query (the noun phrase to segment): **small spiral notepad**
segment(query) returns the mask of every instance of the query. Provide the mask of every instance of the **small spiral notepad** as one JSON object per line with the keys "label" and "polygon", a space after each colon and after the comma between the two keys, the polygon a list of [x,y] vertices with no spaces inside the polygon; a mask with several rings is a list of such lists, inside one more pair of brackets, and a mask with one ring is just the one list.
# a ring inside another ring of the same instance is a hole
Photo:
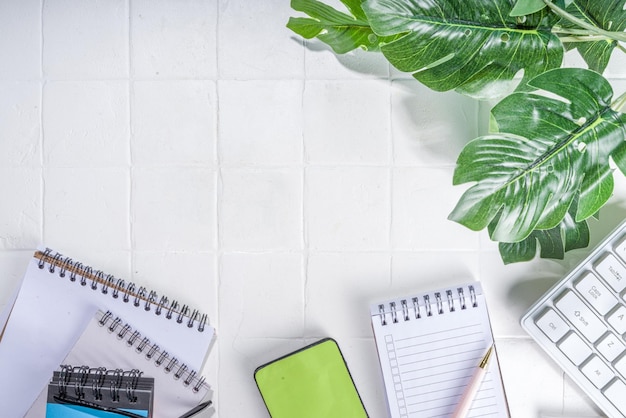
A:
{"label": "small spiral notepad", "polygon": [[128,416],[138,418],[152,418],[154,395],[154,378],[144,377],[142,372],[137,369],[126,370],[120,369],[107,369],[103,367],[91,368],[84,366],[61,365],[60,371],[55,371],[47,389],[45,418],[77,418],[115,416]]}
{"label": "small spiral notepad", "polygon": [[[484,296],[479,282],[453,288],[439,290],[373,304],[370,308],[372,324],[385,386],[390,416],[394,418],[439,418],[450,417],[470,380],[477,365],[487,349],[494,342]],[[501,418],[509,416],[508,408],[496,353],[488,365],[488,371],[479,391],[473,402],[469,417],[482,417]]]}
{"label": "small spiral notepad", "polygon": [[75,344],[98,310],[113,312],[158,342],[162,352],[175,353],[178,368],[183,366],[191,370],[201,370],[214,335],[214,330],[208,323],[207,315],[143,287],[113,276],[49,249],[41,249],[32,257],[11,310],[9,318],[0,341],[0,370],[11,379],[0,379],[0,404],[3,408],[3,416],[23,417],[49,380],[52,371],[56,370]]}

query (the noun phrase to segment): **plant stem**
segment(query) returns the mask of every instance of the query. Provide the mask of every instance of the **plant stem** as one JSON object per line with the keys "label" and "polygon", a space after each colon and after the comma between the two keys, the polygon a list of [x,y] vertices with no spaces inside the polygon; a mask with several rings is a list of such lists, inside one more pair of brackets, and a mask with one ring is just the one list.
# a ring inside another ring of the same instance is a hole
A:
{"label": "plant stem", "polygon": [[624,93],[616,99],[611,105],[611,108],[615,111],[620,112],[622,107],[626,104],[626,93]]}
{"label": "plant stem", "polygon": [[572,15],[566,11],[557,6],[550,0],[543,0],[547,7],[551,9],[554,13],[563,18],[571,22],[596,34],[605,36],[611,39],[622,41],[626,42],[626,33],[622,32],[613,32],[607,31],[591,24],[583,20]]}
{"label": "plant stem", "polygon": [[575,43],[579,42],[581,43],[585,42],[600,41],[613,41],[613,40],[601,35],[589,35],[585,36],[570,36],[560,37],[561,42],[571,43]]}
{"label": "plant stem", "polygon": [[560,26],[556,25],[552,28],[552,32],[558,34],[580,35],[583,36],[589,35],[589,31],[586,29],[567,28]]}
{"label": "plant stem", "polygon": [[[584,29],[566,28],[558,26],[554,26],[552,29],[552,33],[559,35],[567,35],[565,36],[560,36],[560,40],[563,42],[574,43],[578,43],[598,41],[614,41],[615,39],[609,37],[604,35],[595,34],[590,34],[590,30]],[[621,50],[621,51],[626,53],[626,48],[617,41],[615,46]]]}

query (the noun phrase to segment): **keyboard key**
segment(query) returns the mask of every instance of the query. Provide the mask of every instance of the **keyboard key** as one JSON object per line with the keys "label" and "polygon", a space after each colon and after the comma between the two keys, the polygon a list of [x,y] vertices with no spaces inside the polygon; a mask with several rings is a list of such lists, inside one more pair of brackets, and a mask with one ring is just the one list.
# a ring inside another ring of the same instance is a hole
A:
{"label": "keyboard key", "polygon": [[608,333],[598,342],[597,347],[600,353],[610,362],[614,360],[621,354],[626,350],[626,345],[623,344],[620,338],[618,338],[614,333]]}
{"label": "keyboard key", "polygon": [[626,333],[626,308],[623,306],[619,306],[617,310],[616,310],[607,317],[607,320],[611,326],[613,326],[616,331],[620,334]]}
{"label": "keyboard key", "polygon": [[596,387],[600,389],[606,385],[614,376],[614,374],[611,370],[598,356],[594,355],[590,359],[581,369],[583,373]]}
{"label": "keyboard key", "polygon": [[614,366],[619,373],[624,376],[626,376],[626,356],[625,356],[621,358],[614,363]]}
{"label": "keyboard key", "polygon": [[617,255],[624,261],[626,262],[626,236],[622,237],[620,241],[614,246],[614,250]]}
{"label": "keyboard key", "polygon": [[626,268],[620,263],[616,257],[609,253],[598,263],[596,264],[595,268],[597,272],[616,292],[620,292],[626,288]]}
{"label": "keyboard key", "polygon": [[570,328],[566,322],[552,309],[547,309],[542,316],[537,319],[536,322],[537,326],[542,330],[551,341],[556,342],[568,332]]}
{"label": "keyboard key", "polygon": [[608,288],[600,282],[600,281],[592,272],[586,272],[575,285],[575,287],[581,294],[586,301],[589,302],[596,311],[602,315],[604,315],[617,305],[618,300]]}
{"label": "keyboard key", "polygon": [[615,407],[620,411],[626,411],[626,385],[620,380],[616,379],[613,383],[612,381],[609,386],[605,389],[604,394]]}
{"label": "keyboard key", "polygon": [[570,333],[558,346],[559,348],[565,355],[568,358],[577,366],[583,363],[592,353],[592,351],[582,339],[578,335],[574,333]]}
{"label": "keyboard key", "polygon": [[606,331],[606,327],[603,323],[584,303],[576,294],[570,290],[566,290],[556,302],[555,305],[557,308],[565,317],[571,323],[592,343],[598,340]]}

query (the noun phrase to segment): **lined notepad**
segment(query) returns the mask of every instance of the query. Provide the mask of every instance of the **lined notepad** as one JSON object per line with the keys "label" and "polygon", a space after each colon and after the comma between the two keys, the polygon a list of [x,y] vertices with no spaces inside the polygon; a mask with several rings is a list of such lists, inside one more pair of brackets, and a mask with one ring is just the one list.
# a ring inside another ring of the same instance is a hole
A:
{"label": "lined notepad", "polygon": [[[480,284],[473,283],[454,288],[444,289],[383,302],[371,305],[371,318],[391,417],[403,418],[414,417],[425,418],[450,417],[461,397],[478,363],[488,348],[494,342],[487,309]],[[496,354],[495,352],[479,391],[472,405],[469,417],[485,417],[500,418],[509,416],[507,404]]]}

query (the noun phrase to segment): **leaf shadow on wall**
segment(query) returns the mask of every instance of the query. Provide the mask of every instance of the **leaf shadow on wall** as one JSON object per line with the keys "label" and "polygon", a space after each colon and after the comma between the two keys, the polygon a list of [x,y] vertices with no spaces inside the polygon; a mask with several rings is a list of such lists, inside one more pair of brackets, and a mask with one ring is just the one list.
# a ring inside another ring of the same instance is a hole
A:
{"label": "leaf shadow on wall", "polygon": [[329,46],[317,40],[304,41],[293,36],[294,40],[304,45],[307,51],[306,65],[307,79],[337,79],[342,77],[335,67],[327,65],[334,60],[347,70],[344,76],[356,79],[375,79],[391,83],[391,119],[392,139],[394,143],[394,160],[400,163],[434,165],[453,165],[465,144],[472,139],[487,131],[489,105],[454,92],[437,92],[429,89],[416,80],[409,74],[400,72],[391,66],[381,53],[356,50],[346,54],[335,54]]}
{"label": "leaf shadow on wall", "polygon": [[394,157],[397,162],[418,163],[428,165],[454,165],[464,145],[478,136],[482,125],[488,123],[488,117],[481,117],[484,105],[477,100],[463,96],[455,92],[436,92],[419,83],[408,74],[401,74],[401,78],[392,79],[391,116],[392,133],[395,153]]}
{"label": "leaf shadow on wall", "polygon": [[[360,79],[364,76],[368,76],[368,79],[372,79],[389,80],[389,64],[382,54],[369,52],[359,49],[343,54],[337,54],[326,44],[317,40],[302,40],[296,37],[291,38],[302,44],[311,54],[307,55],[307,75],[311,78],[315,79],[320,78],[342,78],[342,75],[354,77],[354,79]],[[347,72],[341,74],[336,66],[329,66],[327,62],[332,62],[333,60],[339,63]],[[349,74],[354,72],[356,75]]]}

